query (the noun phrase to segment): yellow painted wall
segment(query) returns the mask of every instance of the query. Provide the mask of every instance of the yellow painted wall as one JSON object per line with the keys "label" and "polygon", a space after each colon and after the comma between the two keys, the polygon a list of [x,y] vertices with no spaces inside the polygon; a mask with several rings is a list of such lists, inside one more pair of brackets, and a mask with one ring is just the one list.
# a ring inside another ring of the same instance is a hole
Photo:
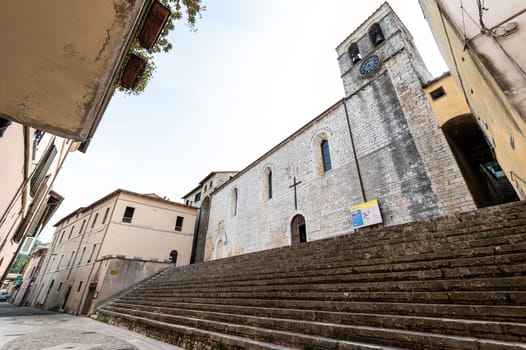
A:
{"label": "yellow painted wall", "polygon": [[[438,123],[441,128],[446,122],[455,117],[466,114],[471,114],[471,112],[462,93],[458,87],[454,79],[448,74],[429,85],[425,87],[426,96],[431,105]],[[441,87],[445,90],[445,95],[435,100],[431,97],[430,93]]]}
{"label": "yellow painted wall", "polygon": [[[449,21],[447,16],[442,16],[435,0],[419,0],[425,15],[453,77],[461,89],[465,92],[467,101],[474,115],[480,123],[489,126],[481,128],[494,147],[496,158],[521,199],[526,199],[526,122],[512,105],[500,87],[481,61],[476,52],[470,47],[465,48],[462,38],[457,30]],[[510,136],[514,139],[515,148],[511,147]]]}

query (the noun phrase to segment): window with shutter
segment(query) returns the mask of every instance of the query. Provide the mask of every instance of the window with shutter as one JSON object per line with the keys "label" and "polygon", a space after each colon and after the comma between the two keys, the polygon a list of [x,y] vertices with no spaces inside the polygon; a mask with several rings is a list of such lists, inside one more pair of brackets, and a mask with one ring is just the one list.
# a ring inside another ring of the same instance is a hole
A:
{"label": "window with shutter", "polygon": [[57,153],[56,145],[52,145],[46,152],[42,158],[35,171],[30,181],[30,193],[31,197],[34,197],[38,191]]}

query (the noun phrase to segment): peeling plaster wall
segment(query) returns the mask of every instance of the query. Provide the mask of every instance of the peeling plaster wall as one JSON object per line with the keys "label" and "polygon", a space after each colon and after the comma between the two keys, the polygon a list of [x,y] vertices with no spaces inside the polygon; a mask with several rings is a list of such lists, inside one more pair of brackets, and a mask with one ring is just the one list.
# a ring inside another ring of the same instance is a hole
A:
{"label": "peeling plaster wall", "polygon": [[7,115],[9,119],[63,136],[80,140],[84,140],[100,116],[101,106],[113,82],[113,75],[126,48],[137,19],[143,8],[145,0],[99,0],[81,1],[59,0],[52,1],[37,0],[33,1],[8,1],[2,5],[0,16],[0,42],[2,46],[2,63],[0,70],[3,82],[0,86],[0,113]]}

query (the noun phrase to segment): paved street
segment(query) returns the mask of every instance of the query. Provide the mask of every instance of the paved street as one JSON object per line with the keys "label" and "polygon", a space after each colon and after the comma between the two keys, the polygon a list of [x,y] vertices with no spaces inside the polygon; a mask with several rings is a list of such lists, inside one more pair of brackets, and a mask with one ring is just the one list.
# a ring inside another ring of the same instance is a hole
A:
{"label": "paved street", "polygon": [[46,312],[28,307],[16,307],[2,301],[0,305],[0,350],[59,350],[63,349],[78,350],[104,350],[108,349],[123,350],[150,350],[176,350],[181,348],[163,343],[130,331],[113,326],[84,317],[80,317],[59,313]]}

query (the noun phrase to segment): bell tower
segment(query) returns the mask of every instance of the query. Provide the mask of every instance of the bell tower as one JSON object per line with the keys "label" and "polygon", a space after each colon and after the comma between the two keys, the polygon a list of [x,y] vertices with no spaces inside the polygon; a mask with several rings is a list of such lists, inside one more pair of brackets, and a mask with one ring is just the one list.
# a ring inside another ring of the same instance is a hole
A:
{"label": "bell tower", "polygon": [[384,220],[393,224],[419,220],[434,216],[475,209],[475,205],[444,136],[434,118],[432,109],[426,98],[423,85],[431,80],[431,76],[415,46],[411,35],[387,2],[376,11],[336,48],[345,94],[344,100],[352,139],[366,200],[378,199]]}

